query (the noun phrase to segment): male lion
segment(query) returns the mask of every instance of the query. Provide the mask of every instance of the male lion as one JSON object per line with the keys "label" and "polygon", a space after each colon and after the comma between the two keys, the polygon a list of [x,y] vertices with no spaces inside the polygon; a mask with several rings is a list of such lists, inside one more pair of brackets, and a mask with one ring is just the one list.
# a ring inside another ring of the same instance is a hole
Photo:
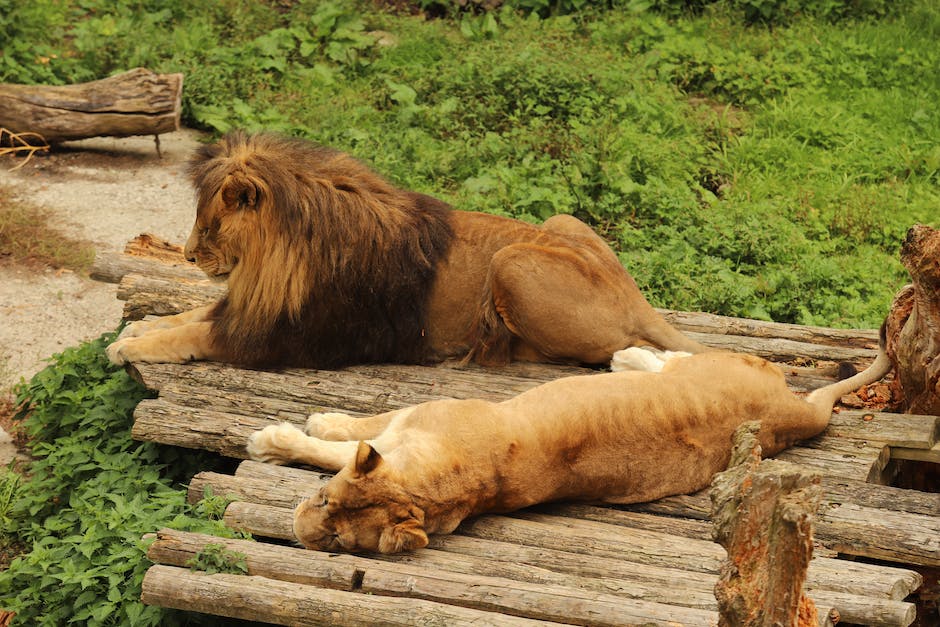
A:
{"label": "male lion", "polygon": [[492,512],[507,512],[546,501],[573,500],[632,503],[700,490],[729,463],[732,433],[742,422],[761,420],[758,437],[764,453],[771,456],[800,440],[819,434],[828,424],[834,402],[843,394],[883,377],[892,366],[883,351],[867,370],[813,392],[804,401],[790,392],[779,368],[759,357],[715,351],[689,356],[675,353],[665,362],[640,355],[645,349],[630,348],[615,355],[615,362],[633,362],[662,372],[630,371],[565,378],[550,382],[501,403],[472,400],[438,400],[368,418],[355,419],[341,414],[314,414],[309,418],[305,434],[291,424],[272,425],[251,435],[247,448],[251,458],[276,463],[299,462],[339,471],[316,496],[302,502],[294,512],[294,535],[306,547],[327,550],[375,550],[388,553],[425,547],[428,533],[449,533],[468,516]]}
{"label": "male lion", "polygon": [[258,366],[336,367],[367,362],[426,363],[460,355],[488,365],[512,360],[605,363],[617,349],[639,345],[692,352],[708,350],[670,327],[652,308],[606,243],[579,220],[567,215],[552,217],[540,227],[503,217],[459,211],[432,197],[396,188],[348,155],[304,141],[275,135],[236,132],[198,151],[188,166],[197,195],[196,220],[184,253],[213,279],[228,280],[228,293],[218,303],[173,316],[130,324],[107,351],[112,362],[181,362],[204,359]]}

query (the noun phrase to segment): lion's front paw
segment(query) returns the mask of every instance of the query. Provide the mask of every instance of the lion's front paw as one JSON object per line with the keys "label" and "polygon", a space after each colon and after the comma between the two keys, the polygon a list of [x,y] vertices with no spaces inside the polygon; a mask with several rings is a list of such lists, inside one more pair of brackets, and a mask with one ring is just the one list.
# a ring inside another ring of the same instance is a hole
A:
{"label": "lion's front paw", "polygon": [[355,420],[354,418],[346,414],[335,412],[327,412],[325,413],[313,413],[308,418],[305,429],[306,434],[323,440],[338,441],[346,441],[351,439],[348,427],[350,421]]}
{"label": "lion's front paw", "polygon": [[131,361],[130,352],[127,347],[128,338],[124,339],[119,339],[107,346],[105,350],[107,356],[110,362],[115,365],[123,365]]}
{"label": "lion's front paw", "polygon": [[296,458],[295,451],[300,443],[307,437],[301,430],[292,425],[285,423],[270,425],[261,430],[254,433],[249,437],[246,448],[251,459],[258,461],[280,465],[287,464]]}
{"label": "lion's front paw", "polygon": [[140,320],[138,321],[132,322],[124,327],[118,336],[118,340],[134,337],[138,337],[146,333],[154,328],[153,321],[146,321]]}
{"label": "lion's front paw", "polygon": [[185,363],[193,359],[192,350],[188,350],[186,345],[177,346],[166,342],[155,334],[151,333],[143,336],[118,339],[106,348],[106,354],[111,362],[116,365],[121,365],[134,362],[153,363]]}

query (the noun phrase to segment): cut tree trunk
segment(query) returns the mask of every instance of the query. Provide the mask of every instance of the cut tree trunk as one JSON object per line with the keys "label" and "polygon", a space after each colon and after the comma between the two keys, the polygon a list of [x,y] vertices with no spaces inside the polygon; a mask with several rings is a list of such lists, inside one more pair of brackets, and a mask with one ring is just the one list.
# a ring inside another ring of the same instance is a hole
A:
{"label": "cut tree trunk", "polygon": [[820,477],[791,464],[774,460],[760,461],[761,450],[756,438],[759,423],[745,423],[734,435],[735,444],[730,469],[715,476],[711,492],[715,538],[729,553],[722,565],[715,592],[719,608],[719,626],[740,627],[806,627],[819,624],[815,604],[803,592],[807,569],[812,556],[812,521],[821,498]]}
{"label": "cut tree trunk", "polygon": [[902,289],[896,296],[886,322],[886,350],[894,365],[903,397],[902,406],[907,413],[940,415],[940,231],[923,225],[916,225],[909,230],[901,251],[901,260],[912,278],[912,284]]}
{"label": "cut tree trunk", "polygon": [[13,133],[36,133],[50,144],[98,136],[110,136],[157,135],[179,129],[183,74],[156,74],[143,68],[137,68],[105,79],[85,83],[65,86],[0,84],[0,126]]}

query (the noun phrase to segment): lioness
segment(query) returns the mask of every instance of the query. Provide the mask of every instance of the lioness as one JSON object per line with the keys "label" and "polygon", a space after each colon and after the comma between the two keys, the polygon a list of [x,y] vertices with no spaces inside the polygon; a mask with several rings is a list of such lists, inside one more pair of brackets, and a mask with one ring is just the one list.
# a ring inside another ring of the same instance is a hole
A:
{"label": "lioness", "polygon": [[480,400],[441,400],[362,419],[336,414],[312,414],[307,423],[307,434],[288,424],[272,425],[252,435],[246,448],[253,459],[276,463],[300,462],[339,471],[317,495],[301,503],[294,512],[294,534],[305,547],[327,550],[374,550],[389,553],[425,547],[428,533],[449,533],[466,517],[489,512],[505,512],[548,501],[573,500],[631,503],[697,491],[707,486],[713,474],[728,465],[733,431],[743,422],[760,419],[759,442],[768,456],[826,429],[834,403],[841,395],[882,377],[891,367],[883,351],[868,370],[815,391],[803,401],[788,390],[781,369],[758,357],[716,351],[690,356],[674,355],[665,364],[634,347],[617,355],[616,362],[632,362],[660,372],[630,371],[566,378],[547,383],[499,404]]}
{"label": "lioness", "polygon": [[365,362],[422,363],[463,356],[485,364],[507,363],[510,359],[605,364],[616,350],[639,344],[698,353],[707,349],[676,331],[655,312],[607,244],[582,222],[568,215],[555,216],[539,226],[487,214],[451,210],[445,203],[425,195],[398,189],[344,153],[277,135],[236,132],[198,151],[188,166],[198,199],[194,226],[184,253],[212,278],[228,282],[228,294],[218,303],[174,316],[130,324],[106,351],[112,362],[183,362],[200,358],[258,366],[336,367]]}

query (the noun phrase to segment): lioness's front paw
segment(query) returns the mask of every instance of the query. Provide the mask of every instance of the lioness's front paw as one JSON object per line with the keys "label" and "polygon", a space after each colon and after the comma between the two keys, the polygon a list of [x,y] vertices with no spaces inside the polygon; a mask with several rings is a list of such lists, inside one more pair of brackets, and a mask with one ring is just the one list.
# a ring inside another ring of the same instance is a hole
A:
{"label": "lioness's front paw", "polygon": [[300,443],[307,437],[301,430],[290,424],[283,423],[276,425],[270,425],[261,430],[254,433],[249,437],[246,448],[251,459],[258,461],[280,465],[287,464],[295,459],[295,451]]}
{"label": "lioness's front paw", "polygon": [[348,423],[356,419],[346,414],[335,412],[327,412],[325,413],[314,413],[309,416],[305,427],[305,431],[307,435],[324,440],[337,441],[346,441],[350,439],[348,427]]}

